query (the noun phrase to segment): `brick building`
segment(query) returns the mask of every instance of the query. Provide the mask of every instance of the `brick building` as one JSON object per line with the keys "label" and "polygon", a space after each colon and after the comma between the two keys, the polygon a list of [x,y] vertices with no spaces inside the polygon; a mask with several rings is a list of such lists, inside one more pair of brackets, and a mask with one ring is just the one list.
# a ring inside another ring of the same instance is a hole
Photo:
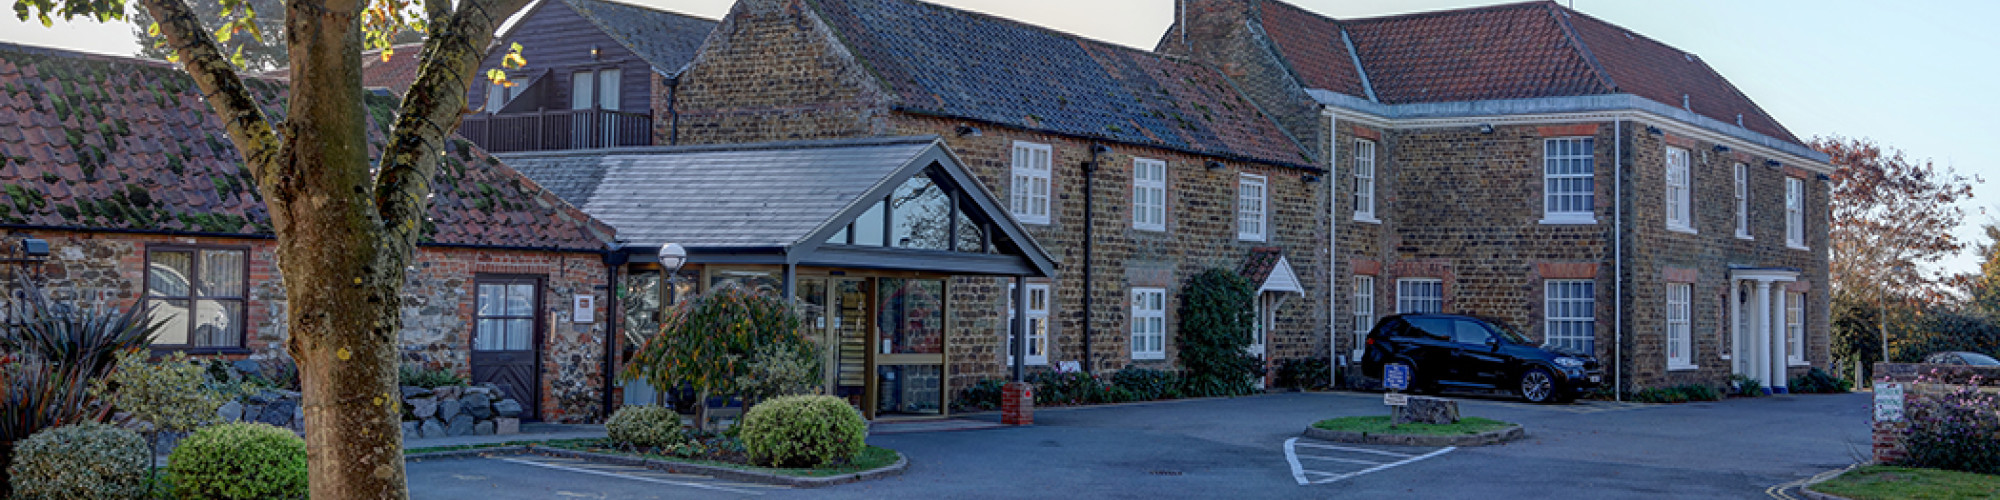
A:
{"label": "brick building", "polygon": [[1331,159],[1334,239],[1331,293],[1313,299],[1332,302],[1339,351],[1358,354],[1359,338],[1377,318],[1398,312],[1439,310],[1496,317],[1547,343],[1590,351],[1608,362],[1621,389],[1692,383],[1715,384],[1742,374],[1782,393],[1788,376],[1829,362],[1827,231],[1830,164],[1695,55],[1552,2],[1542,1],[1364,19],[1331,19],[1276,0],[1177,0],[1175,22],[1155,50],[1216,66],[1315,155]]}
{"label": "brick building", "polygon": [[[285,358],[287,299],[273,259],[275,245],[270,218],[250,175],[189,76],[165,63],[0,43],[0,120],[11,125],[0,129],[0,182],[7,202],[0,205],[0,248],[15,249],[27,238],[47,241],[50,255],[13,269],[56,297],[86,305],[147,306],[166,326],[153,343],[155,349],[234,359]],[[436,180],[429,219],[404,291],[401,339],[404,363],[451,370],[478,382],[493,382],[527,405],[525,418],[564,422],[599,421],[608,402],[604,386],[607,322],[607,246],[613,231],[462,140],[453,141]],[[283,83],[250,77],[244,82],[272,117],[282,117]],[[395,110],[395,99],[373,95],[368,101],[378,142]],[[4,286],[12,293],[20,289],[11,273]]]}
{"label": "brick building", "polygon": [[[1054,279],[1029,281],[1029,365],[1103,372],[1130,366],[1169,368],[1174,364],[1177,297],[1184,280],[1208,268],[1242,269],[1259,277],[1259,350],[1271,360],[1326,355],[1328,312],[1322,299],[1327,296],[1327,185],[1317,152],[1297,141],[1224,75],[1196,61],[1104,43],[995,17],[909,0],[743,0],[735,5],[674,85],[655,84],[656,93],[677,88],[678,124],[657,122],[656,137],[677,136],[684,145],[914,135],[938,135],[968,170],[1007,203],[1009,211],[1058,262]],[[957,277],[950,285],[953,332],[993,332],[966,336],[949,351],[951,388],[1005,375],[1009,282],[999,278]]]}

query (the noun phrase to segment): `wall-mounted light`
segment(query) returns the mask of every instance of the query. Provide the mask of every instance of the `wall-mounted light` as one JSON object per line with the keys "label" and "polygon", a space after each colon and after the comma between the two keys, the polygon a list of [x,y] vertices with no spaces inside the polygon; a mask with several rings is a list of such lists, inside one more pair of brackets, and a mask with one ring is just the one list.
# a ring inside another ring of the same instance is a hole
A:
{"label": "wall-mounted light", "polygon": [[1732,149],[1726,145],[1718,144],[1713,147],[1716,152],[1728,152]]}
{"label": "wall-mounted light", "polygon": [[1830,181],[1831,179],[1829,175],[1823,173],[1819,173],[1815,175],[1816,179],[1823,182]]}
{"label": "wall-mounted light", "polygon": [[1205,163],[1205,167],[1210,171],[1224,169],[1225,165],[1218,161],[1210,160]]}
{"label": "wall-mounted light", "polygon": [[593,44],[589,51],[591,58],[594,61],[599,60],[601,55],[601,51],[599,47]]}
{"label": "wall-mounted light", "polygon": [[50,249],[49,244],[46,240],[35,238],[26,238],[21,241],[21,250],[24,255],[30,257],[46,257],[50,255]]}
{"label": "wall-mounted light", "polygon": [[667,243],[660,248],[657,253],[659,264],[669,276],[673,275],[687,262],[687,253],[684,247],[677,243]]}
{"label": "wall-mounted light", "polygon": [[1489,123],[1483,123],[1479,125],[1479,132],[1482,134],[1491,134],[1495,132],[1495,129],[1493,125]]}
{"label": "wall-mounted light", "polygon": [[958,137],[966,137],[970,136],[975,137],[983,135],[980,129],[967,124],[960,124],[955,127],[954,131]]}
{"label": "wall-mounted light", "polygon": [[1647,133],[1654,135],[1660,135],[1664,132],[1661,129],[1655,126],[1650,126],[1650,125],[1646,127]]}
{"label": "wall-mounted light", "polygon": [[1322,180],[1320,177],[1312,174],[1304,174],[1301,178],[1302,182],[1310,184],[1313,183],[1318,183]]}
{"label": "wall-mounted light", "polygon": [[1781,167],[1782,163],[1776,160],[1772,159],[1768,159],[1763,163],[1768,167],[1773,169],[1777,169]]}
{"label": "wall-mounted light", "polygon": [[1102,154],[1110,152],[1110,150],[1107,146],[1100,144],[1093,144],[1091,147],[1091,151],[1094,153]]}

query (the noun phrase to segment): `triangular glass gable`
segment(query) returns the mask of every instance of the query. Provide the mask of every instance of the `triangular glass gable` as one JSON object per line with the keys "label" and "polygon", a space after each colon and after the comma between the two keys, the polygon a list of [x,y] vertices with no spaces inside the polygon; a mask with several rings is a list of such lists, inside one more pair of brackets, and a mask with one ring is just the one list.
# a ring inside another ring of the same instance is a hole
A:
{"label": "triangular glass gable", "polygon": [[993,253],[996,247],[990,244],[986,235],[990,233],[991,221],[973,215],[963,192],[936,166],[905,180],[885,198],[874,205],[828,239],[826,244],[882,247],[974,253]]}

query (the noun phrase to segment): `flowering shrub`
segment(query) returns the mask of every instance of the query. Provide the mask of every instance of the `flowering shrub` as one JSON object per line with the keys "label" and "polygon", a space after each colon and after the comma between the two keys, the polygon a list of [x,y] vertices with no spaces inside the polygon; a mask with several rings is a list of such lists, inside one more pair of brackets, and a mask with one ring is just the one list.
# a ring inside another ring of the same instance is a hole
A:
{"label": "flowering shrub", "polygon": [[117,499],[135,498],[144,493],[149,461],[152,455],[143,439],[130,430],[94,422],[45,429],[18,444],[16,460],[10,467],[16,497],[26,499]]}
{"label": "flowering shrub", "polygon": [[1984,378],[1975,375],[1965,384],[1948,384],[1937,378],[1923,376],[1918,378],[1917,384],[1943,384],[1951,389],[1943,393],[1921,394],[1910,401],[1907,411],[1909,425],[1905,437],[1906,460],[1902,465],[1955,470],[1986,474],[2000,474],[2000,412],[2000,395],[1979,390]]}

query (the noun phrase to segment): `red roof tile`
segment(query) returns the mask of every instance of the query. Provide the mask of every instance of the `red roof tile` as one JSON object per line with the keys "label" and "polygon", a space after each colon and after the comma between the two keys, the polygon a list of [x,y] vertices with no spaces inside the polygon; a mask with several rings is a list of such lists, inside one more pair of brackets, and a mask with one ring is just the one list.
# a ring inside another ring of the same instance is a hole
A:
{"label": "red roof tile", "polygon": [[1291,69],[1307,87],[1324,89],[1355,96],[1367,96],[1359,74],[1354,65],[1354,59],[1341,35],[1339,23],[1289,4],[1274,2],[1260,2],[1261,21],[1268,33],[1285,33],[1284,37],[1273,36],[1273,41]]}
{"label": "red roof tile", "polygon": [[[166,63],[0,43],[0,116],[13,116],[11,133],[0,134],[0,223],[63,228],[262,235],[271,235],[271,224],[253,180],[192,82],[184,73]],[[602,249],[612,231],[463,140],[453,140],[436,180],[425,238],[428,243],[525,248]],[[285,86],[272,80],[252,78],[244,82],[270,115],[279,116]],[[396,99],[372,96],[368,103],[375,126],[370,128],[374,143],[380,144]]]}
{"label": "red roof tile", "polygon": [[[381,50],[364,51],[362,55],[363,73],[363,86],[369,88],[387,88],[398,96],[404,95],[413,82],[416,75],[418,57],[423,45],[422,41],[390,46],[391,57],[385,61],[381,56]],[[265,73],[264,76],[276,78],[289,78],[289,68],[282,68]]]}

